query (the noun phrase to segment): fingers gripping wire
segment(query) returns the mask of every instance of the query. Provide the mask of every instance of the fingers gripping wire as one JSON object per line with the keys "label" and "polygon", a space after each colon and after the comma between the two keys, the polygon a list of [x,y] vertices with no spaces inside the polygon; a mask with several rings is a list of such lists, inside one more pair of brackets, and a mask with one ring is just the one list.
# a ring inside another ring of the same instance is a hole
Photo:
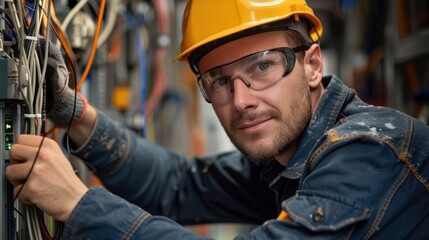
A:
{"label": "fingers gripping wire", "polygon": [[[42,146],[45,138],[45,135],[43,135],[37,151],[31,166],[25,178],[23,183],[22,183],[20,187],[16,193],[13,200],[13,204],[17,200],[22,191],[30,176],[33,170],[37,160]],[[18,209],[17,212],[19,212]],[[20,213],[21,215],[23,214],[21,213]]]}
{"label": "fingers gripping wire", "polygon": [[[36,236],[42,236],[42,239],[47,240],[57,239],[61,239],[62,234],[64,227],[64,223],[56,221],[54,221],[54,225],[55,233],[53,238],[47,229],[44,219],[44,214],[41,210],[34,207],[29,207],[31,208],[26,208],[28,216],[26,218],[28,225],[33,231],[28,234],[35,234],[32,232],[36,232]],[[24,217],[25,215],[17,209],[15,207],[16,200],[18,199],[30,177],[35,166],[38,160],[38,158],[46,136],[47,135],[43,134],[35,156],[34,157],[32,164],[23,182],[20,186],[14,197],[12,202],[13,208],[21,217]],[[32,215],[37,220],[32,220]]]}

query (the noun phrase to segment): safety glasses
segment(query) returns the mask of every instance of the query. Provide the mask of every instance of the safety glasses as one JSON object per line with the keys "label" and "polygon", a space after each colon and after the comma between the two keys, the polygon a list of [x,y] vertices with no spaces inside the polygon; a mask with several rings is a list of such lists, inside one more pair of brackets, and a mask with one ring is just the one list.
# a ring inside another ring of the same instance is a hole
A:
{"label": "safety glasses", "polygon": [[249,88],[257,91],[261,91],[271,87],[281,80],[294,69],[296,58],[295,52],[305,51],[309,48],[305,45],[293,48],[284,47],[266,50],[249,55],[227,64],[219,66],[208,71],[198,77],[198,85],[200,90],[207,102],[212,103],[226,103],[232,99],[234,91],[234,86],[233,81],[239,79]]}

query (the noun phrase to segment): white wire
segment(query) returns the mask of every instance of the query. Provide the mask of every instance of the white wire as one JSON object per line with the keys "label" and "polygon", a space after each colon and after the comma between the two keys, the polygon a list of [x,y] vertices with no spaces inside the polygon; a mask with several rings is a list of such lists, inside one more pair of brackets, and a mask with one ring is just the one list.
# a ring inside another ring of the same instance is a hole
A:
{"label": "white wire", "polygon": [[33,222],[31,216],[30,210],[30,206],[26,206],[24,207],[25,209],[25,213],[27,224],[28,232],[30,240],[33,240],[35,237],[32,235],[36,232],[33,229]]}
{"label": "white wire", "polygon": [[[22,74],[28,74],[27,97],[20,88],[21,97],[26,100],[30,114],[37,113],[41,113],[42,107],[41,101],[43,101],[42,76],[41,66],[36,52],[37,38],[37,34],[39,33],[42,24],[43,16],[40,11],[41,7],[36,9],[38,10],[33,12],[34,16],[34,35],[26,35],[24,29],[20,24],[20,20],[24,20],[24,15],[22,11],[22,5],[20,1],[18,1],[18,11],[16,11],[15,4],[12,2],[8,2],[9,6],[13,9],[12,23],[15,28],[18,41],[18,48],[21,49],[19,57],[19,80],[22,80]],[[35,206],[24,206],[28,232],[30,240],[42,240],[42,235],[38,219],[38,211]],[[38,129],[36,130],[32,127],[30,127],[30,133],[33,134],[37,131],[39,133],[41,132],[41,127],[42,121],[39,119]],[[36,83],[37,78],[40,81],[38,90],[37,99],[35,99]],[[31,41],[29,45],[28,54],[25,50],[25,41]],[[36,109],[33,109],[33,104],[36,100]],[[46,0],[39,4],[45,5]],[[31,121],[33,126],[34,121]]]}
{"label": "white wire", "polygon": [[[28,56],[25,51],[21,51],[21,62],[30,72],[28,82],[29,80],[27,92],[29,104],[28,108],[30,109],[30,113],[34,113],[33,105],[34,101],[35,91],[36,84],[35,79],[37,79],[37,63],[34,56],[36,55],[35,49],[37,42],[33,40],[36,39],[37,41],[37,34],[40,30],[42,20],[42,16],[39,11],[35,11],[32,13],[36,15],[34,17],[35,21],[34,35],[26,35],[21,27],[21,44],[20,49],[24,49],[25,43],[26,40],[30,41],[30,47],[28,51]],[[30,130],[30,133],[33,134],[35,133],[34,130]],[[18,8],[21,9],[21,6]]]}
{"label": "white wire", "polygon": [[110,4],[108,7],[109,11],[107,16],[108,16],[107,22],[100,35],[97,44],[97,48],[99,48],[108,38],[112,32],[116,23],[117,17],[118,16],[120,7],[117,6],[121,3],[120,2],[119,0],[112,0],[106,2]]}
{"label": "white wire", "polygon": [[78,2],[69,13],[63,21],[61,25],[61,28],[63,32],[66,32],[68,25],[71,21],[82,8],[87,4],[88,0],[82,0]]}
{"label": "white wire", "polygon": [[[108,38],[112,32],[116,23],[117,17],[118,17],[119,9],[118,5],[120,4],[120,0],[112,0],[110,1],[106,1],[108,2],[110,6],[108,7],[109,11],[108,14],[108,18],[104,28],[99,37],[99,39],[97,43],[97,48],[101,46]],[[61,28],[65,33],[66,31],[68,26],[72,20],[85,5],[86,3],[87,5],[88,0],[82,0],[77,4],[76,4],[66,17],[61,24]]]}
{"label": "white wire", "polygon": [[[43,111],[43,102],[44,98],[43,91],[43,84],[46,72],[47,64],[48,53],[50,43],[48,40],[50,38],[50,28],[48,23],[44,38],[47,39],[46,43],[45,44],[45,49],[41,49],[46,51],[40,54],[44,54],[43,60],[44,58],[43,67],[40,62],[37,54],[35,54],[35,58],[37,69],[38,76],[37,79],[39,79],[36,103],[36,109],[35,113],[41,115]],[[42,118],[38,118],[38,122],[39,122],[37,131],[37,135],[40,135],[42,132],[42,124],[43,126]],[[47,20],[49,21],[51,14],[50,3],[48,7],[49,7],[48,11],[44,11],[47,12]],[[43,5],[39,7],[42,8],[46,5],[46,0],[45,0],[43,4]]]}
{"label": "white wire", "polygon": [[[39,115],[42,113],[43,103],[43,82],[39,59],[36,53],[35,60],[36,64],[35,65],[35,75],[37,75],[38,76],[34,79],[39,79],[38,85],[37,94],[35,92],[35,96],[37,96],[35,100],[35,106],[34,113]],[[37,126],[36,135],[40,135],[41,134],[42,124],[41,118],[37,118],[39,124]]]}

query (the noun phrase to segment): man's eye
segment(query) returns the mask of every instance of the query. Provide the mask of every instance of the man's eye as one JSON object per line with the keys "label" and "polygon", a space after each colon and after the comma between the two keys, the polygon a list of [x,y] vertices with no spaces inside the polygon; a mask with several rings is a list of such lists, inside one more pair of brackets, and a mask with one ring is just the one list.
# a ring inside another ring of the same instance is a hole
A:
{"label": "man's eye", "polygon": [[227,77],[220,77],[222,78],[218,78],[213,81],[212,86],[214,88],[218,88],[223,86],[227,84],[228,84],[229,80],[229,78]]}
{"label": "man's eye", "polygon": [[255,65],[255,69],[253,69],[257,72],[261,72],[267,70],[271,65],[271,63],[267,61],[261,61],[263,62],[259,62]]}

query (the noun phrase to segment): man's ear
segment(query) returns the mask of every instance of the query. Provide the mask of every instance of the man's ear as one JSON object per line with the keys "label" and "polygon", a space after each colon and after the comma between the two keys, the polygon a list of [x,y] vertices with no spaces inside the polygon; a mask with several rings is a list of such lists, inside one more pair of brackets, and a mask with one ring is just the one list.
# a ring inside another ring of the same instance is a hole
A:
{"label": "man's ear", "polygon": [[323,75],[323,60],[320,47],[318,44],[312,44],[311,46],[306,52],[304,60],[304,67],[310,88],[314,89],[318,87],[322,79]]}

